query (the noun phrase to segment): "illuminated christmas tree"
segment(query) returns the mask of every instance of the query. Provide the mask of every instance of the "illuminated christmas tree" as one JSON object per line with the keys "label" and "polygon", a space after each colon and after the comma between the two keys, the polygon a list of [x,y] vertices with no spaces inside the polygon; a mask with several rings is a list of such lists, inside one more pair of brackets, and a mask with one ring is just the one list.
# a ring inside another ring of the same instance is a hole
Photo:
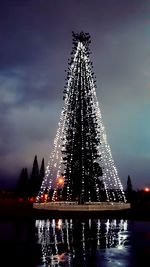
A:
{"label": "illuminated christmas tree", "polygon": [[89,58],[90,50],[89,51],[90,38],[90,34],[82,32],[78,34],[73,33],[73,48],[69,65],[67,77],[67,83],[64,92],[64,106],[60,118],[52,152],[46,169],[45,176],[42,183],[40,191],[37,197],[37,201],[42,201],[45,194],[50,194],[53,189],[52,201],[62,199],[66,201],[78,201],[78,203],[101,201],[107,200],[114,201],[126,201],[122,185],[118,176],[117,170],[113,161],[110,148],[108,144],[103,124],[100,110],[96,94],[96,84],[94,74],[92,70],[92,64]]}

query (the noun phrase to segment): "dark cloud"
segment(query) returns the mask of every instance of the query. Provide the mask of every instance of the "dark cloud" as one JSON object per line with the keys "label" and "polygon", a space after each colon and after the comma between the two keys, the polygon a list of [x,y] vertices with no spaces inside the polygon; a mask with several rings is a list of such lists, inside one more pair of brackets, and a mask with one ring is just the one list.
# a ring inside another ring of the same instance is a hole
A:
{"label": "dark cloud", "polygon": [[20,167],[30,166],[35,154],[40,158],[44,156],[46,161],[49,155],[49,145],[53,142],[63,102],[62,97],[63,88],[65,84],[65,72],[72,45],[71,32],[84,30],[90,33],[92,40],[91,49],[92,53],[91,58],[94,65],[94,70],[97,77],[97,93],[102,111],[103,118],[112,152],[121,177],[125,184],[127,175],[131,173],[138,187],[141,183],[141,173],[146,182],[149,178],[148,161],[150,157],[149,141],[150,135],[149,116],[150,82],[150,56],[150,50],[149,46],[150,40],[150,21],[149,17],[150,7],[150,1],[132,0],[121,1],[117,0],[64,0],[60,1],[34,0],[2,0],[0,5],[0,117],[1,133],[0,137],[1,183],[5,183],[2,177],[6,176],[6,180],[11,184],[15,181]]}

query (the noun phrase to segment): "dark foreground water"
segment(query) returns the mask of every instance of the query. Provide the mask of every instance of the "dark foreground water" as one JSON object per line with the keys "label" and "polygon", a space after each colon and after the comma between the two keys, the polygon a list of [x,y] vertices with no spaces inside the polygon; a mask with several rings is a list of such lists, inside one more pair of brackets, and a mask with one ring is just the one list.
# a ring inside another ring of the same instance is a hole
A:
{"label": "dark foreground water", "polygon": [[46,219],[48,220],[6,221],[0,221],[0,266],[32,266],[39,267],[45,266],[56,267],[63,266],[67,267],[71,266],[80,267],[78,266],[99,267],[119,267],[150,266],[150,222],[138,221],[89,219],[84,220],[74,219]]}

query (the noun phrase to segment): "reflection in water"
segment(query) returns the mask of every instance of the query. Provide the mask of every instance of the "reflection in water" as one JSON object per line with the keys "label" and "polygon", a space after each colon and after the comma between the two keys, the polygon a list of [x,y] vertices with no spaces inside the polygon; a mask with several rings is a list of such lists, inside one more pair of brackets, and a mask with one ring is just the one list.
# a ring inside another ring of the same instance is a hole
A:
{"label": "reflection in water", "polygon": [[[115,248],[115,251],[123,251],[125,248],[128,241],[127,220],[110,220],[90,219],[82,221],[69,219],[61,219],[57,220],[53,219],[54,220],[36,220],[36,226],[38,233],[38,242],[41,246],[41,250],[42,256],[41,263],[47,266],[55,267],[58,266],[99,266],[96,261],[99,261],[101,257],[105,258],[107,253],[108,254],[108,250]],[[105,266],[112,266],[112,263],[107,254],[110,265],[106,264]]]}

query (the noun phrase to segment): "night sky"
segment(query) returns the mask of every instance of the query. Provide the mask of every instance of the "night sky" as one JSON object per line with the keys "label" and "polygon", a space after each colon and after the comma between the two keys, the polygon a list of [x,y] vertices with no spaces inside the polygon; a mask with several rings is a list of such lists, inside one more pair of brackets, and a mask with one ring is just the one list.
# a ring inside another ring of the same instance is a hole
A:
{"label": "night sky", "polygon": [[65,71],[68,67],[68,61],[72,47],[72,31],[78,32],[82,31],[89,32],[91,36],[91,58],[94,68],[94,72],[97,78],[97,94],[100,105],[107,136],[112,153],[121,180],[126,187],[127,176],[130,175],[134,189],[140,188],[144,185],[150,184],[150,0],[0,0],[0,7],[0,187],[10,187],[15,185],[22,167],[27,167],[30,173],[34,156],[37,155],[40,166],[43,156],[47,164],[51,148],[56,132],[60,114],[63,104],[63,91],[66,75]]}

